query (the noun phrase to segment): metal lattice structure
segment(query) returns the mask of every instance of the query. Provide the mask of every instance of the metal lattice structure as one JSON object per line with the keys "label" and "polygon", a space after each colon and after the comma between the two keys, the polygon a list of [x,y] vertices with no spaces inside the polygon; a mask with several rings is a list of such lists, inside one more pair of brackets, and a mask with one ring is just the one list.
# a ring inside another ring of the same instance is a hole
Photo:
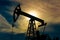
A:
{"label": "metal lattice structure", "polygon": [[32,39],[37,40],[33,38],[36,38],[36,27],[35,20],[31,19],[29,21],[27,32],[26,37],[27,35],[26,40],[34,40]]}

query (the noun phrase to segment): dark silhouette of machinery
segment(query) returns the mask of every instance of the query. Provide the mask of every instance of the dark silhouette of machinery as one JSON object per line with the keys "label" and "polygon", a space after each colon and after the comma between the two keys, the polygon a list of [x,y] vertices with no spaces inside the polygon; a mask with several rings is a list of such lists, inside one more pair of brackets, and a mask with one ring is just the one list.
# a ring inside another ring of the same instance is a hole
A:
{"label": "dark silhouette of machinery", "polygon": [[[23,15],[29,18],[30,18],[27,31],[26,38],[26,40],[37,40],[36,36],[37,37],[36,33],[37,35],[38,33],[36,29],[35,20],[41,23],[42,24],[38,26],[40,27],[41,26],[47,25],[46,24],[44,21],[44,20],[38,18],[33,16],[34,15],[31,15],[22,11],[20,5],[21,4],[17,5],[17,6],[14,11],[13,17],[14,23],[17,21],[17,20],[19,16],[19,15]],[[14,26],[14,25],[13,23],[13,28]]]}

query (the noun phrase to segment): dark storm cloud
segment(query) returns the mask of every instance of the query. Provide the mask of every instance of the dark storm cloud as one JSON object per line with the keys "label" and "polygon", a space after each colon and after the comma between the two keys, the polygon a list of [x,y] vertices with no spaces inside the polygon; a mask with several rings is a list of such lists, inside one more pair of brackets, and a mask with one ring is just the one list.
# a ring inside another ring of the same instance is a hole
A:
{"label": "dark storm cloud", "polygon": [[11,7],[15,7],[13,6],[17,4],[18,3],[11,0],[0,0],[0,13],[11,25],[12,23],[12,17],[11,13],[8,12],[11,12]]}
{"label": "dark storm cloud", "polygon": [[54,32],[59,33],[60,33],[59,30],[60,32],[60,23],[48,23],[50,24],[46,27],[51,27],[52,28]]}
{"label": "dark storm cloud", "polygon": [[10,6],[12,2],[11,2],[8,0],[0,0],[0,6]]}
{"label": "dark storm cloud", "polygon": [[3,13],[0,13],[11,25],[12,23],[12,15],[5,11],[1,12]]}
{"label": "dark storm cloud", "polygon": [[16,1],[8,0],[0,0],[0,6],[12,6],[13,5],[18,3]]}
{"label": "dark storm cloud", "polygon": [[49,23],[46,28],[45,31],[47,33],[51,36],[56,36],[60,37],[60,23]]}

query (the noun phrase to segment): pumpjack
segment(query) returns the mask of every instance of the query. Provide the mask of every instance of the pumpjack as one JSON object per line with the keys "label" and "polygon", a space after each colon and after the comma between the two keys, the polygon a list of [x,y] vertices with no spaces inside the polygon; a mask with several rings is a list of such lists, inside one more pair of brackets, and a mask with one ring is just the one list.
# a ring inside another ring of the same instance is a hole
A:
{"label": "pumpjack", "polygon": [[[41,23],[38,27],[46,25],[46,22],[45,24],[44,20],[41,19],[34,16],[22,11],[20,5],[21,4],[17,5],[17,6],[14,11],[13,15],[13,19],[14,23],[15,23],[20,15],[26,16],[26,17],[30,18],[27,31],[26,36],[26,40],[37,40],[36,37],[37,37],[36,32],[37,32],[36,27],[35,20]],[[14,24],[11,26],[14,27]]]}

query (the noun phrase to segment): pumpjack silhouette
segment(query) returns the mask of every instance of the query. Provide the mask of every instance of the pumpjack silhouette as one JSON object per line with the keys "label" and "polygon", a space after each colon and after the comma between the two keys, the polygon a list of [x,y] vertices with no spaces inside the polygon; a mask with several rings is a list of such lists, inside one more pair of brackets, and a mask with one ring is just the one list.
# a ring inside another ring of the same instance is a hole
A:
{"label": "pumpjack silhouette", "polygon": [[[38,25],[38,27],[45,26],[46,26],[47,23],[43,22],[45,21],[41,19],[34,16],[22,11],[20,5],[21,4],[17,5],[17,6],[14,11],[13,16],[13,22],[15,23],[19,17],[21,15],[25,16],[29,18],[30,18],[27,31],[26,36],[26,40],[45,40],[47,36],[45,35],[40,35],[39,31],[36,29],[36,27],[35,20],[41,23],[42,24]],[[14,24],[11,26],[14,27]],[[43,30],[43,32],[44,32],[44,31]]]}

